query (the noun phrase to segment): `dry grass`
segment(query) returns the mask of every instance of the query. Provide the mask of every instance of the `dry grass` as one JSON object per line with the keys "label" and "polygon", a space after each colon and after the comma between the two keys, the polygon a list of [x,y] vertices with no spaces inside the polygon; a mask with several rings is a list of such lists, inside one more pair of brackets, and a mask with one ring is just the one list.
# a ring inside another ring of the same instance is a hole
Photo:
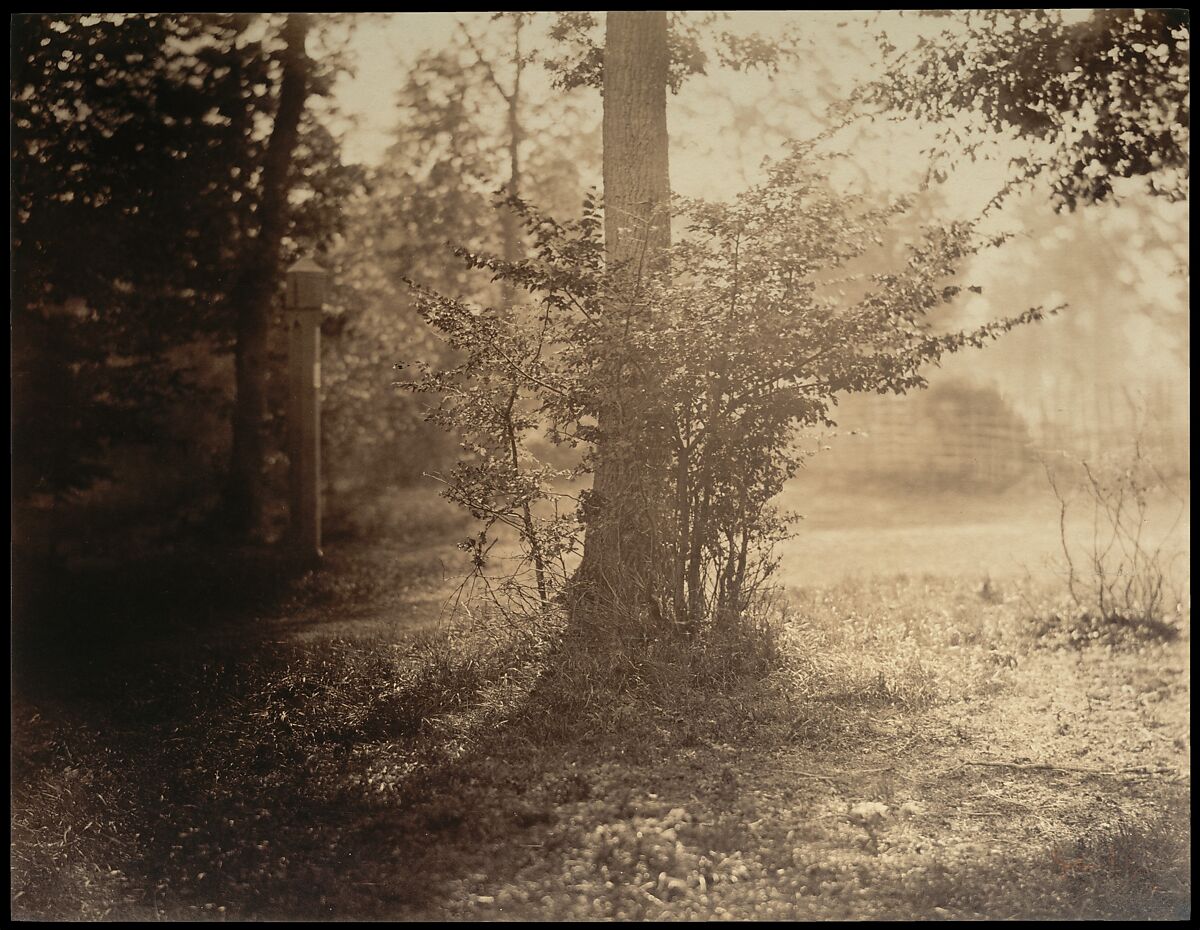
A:
{"label": "dry grass", "polygon": [[[1069,616],[1053,622],[1055,598],[1009,579],[895,576],[794,590],[756,623],[712,634],[698,642],[615,642],[601,631],[572,629],[551,616],[516,630],[484,615],[468,629],[399,637],[362,604],[387,615],[369,560],[290,587],[283,613],[253,636],[193,638],[182,648],[105,654],[19,693],[14,704],[13,915],[25,918],[548,919],[1174,917],[1191,907],[1187,793],[1187,616],[1173,625],[1175,640],[1132,627],[1080,638]],[[356,611],[366,619],[350,640],[308,634]],[[973,765],[987,760],[1059,764],[1058,770]],[[1135,768],[1160,774],[1107,775]]]}

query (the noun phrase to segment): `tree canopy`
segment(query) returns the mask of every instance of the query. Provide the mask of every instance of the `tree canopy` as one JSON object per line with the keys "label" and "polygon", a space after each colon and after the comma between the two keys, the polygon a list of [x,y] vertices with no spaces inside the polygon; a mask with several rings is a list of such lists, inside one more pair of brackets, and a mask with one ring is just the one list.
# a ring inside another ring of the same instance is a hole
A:
{"label": "tree canopy", "polygon": [[[170,400],[198,390],[175,351],[200,338],[223,350],[234,347],[234,293],[248,247],[261,232],[262,167],[278,102],[281,68],[278,17],[246,14],[82,15],[22,14],[13,18],[10,85],[13,254],[14,406],[19,495],[34,490],[58,493],[86,487],[104,472],[105,450],[114,442],[161,437],[162,417]],[[304,117],[289,187],[304,188],[303,202],[287,210],[286,235],[327,237],[337,231],[338,204],[357,179],[339,160],[337,140],[312,115]],[[315,64],[311,87],[327,88],[333,59]],[[50,394],[62,415],[47,424],[41,413]]]}
{"label": "tree canopy", "polygon": [[1012,159],[1017,183],[1044,176],[1057,203],[1068,209],[1109,198],[1118,179],[1143,178],[1152,192],[1176,199],[1187,197],[1190,136],[1190,14],[1185,10],[1105,9],[1069,19],[1063,10],[979,10],[943,13],[953,25],[899,53],[884,33],[879,36],[882,50],[892,58],[884,76],[863,91],[862,99],[887,111],[946,125],[942,149],[934,153],[943,161],[957,147],[972,153],[988,138],[979,132],[999,133],[1033,145]]}

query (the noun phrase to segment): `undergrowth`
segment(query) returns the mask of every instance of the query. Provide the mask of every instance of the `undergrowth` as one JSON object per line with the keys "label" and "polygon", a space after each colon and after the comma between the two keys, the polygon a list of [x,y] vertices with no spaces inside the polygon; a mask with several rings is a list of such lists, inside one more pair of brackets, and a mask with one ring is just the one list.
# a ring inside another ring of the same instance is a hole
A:
{"label": "undergrowth", "polygon": [[928,913],[948,917],[1012,919],[1088,919],[1179,920],[1190,916],[1190,835],[1185,816],[1159,816],[1143,824],[1124,823],[1105,831],[1090,832],[1076,840],[1057,843],[1023,857],[966,868],[960,863],[947,863],[944,868],[926,868],[906,892],[909,901],[924,907]]}
{"label": "undergrowth", "polygon": [[[667,763],[729,751],[907,751],[883,732],[890,721],[902,721],[911,739],[928,707],[1004,688],[1026,655],[1042,642],[1017,594],[989,583],[986,596],[966,585],[934,579],[895,579],[796,593],[745,623],[709,628],[694,639],[631,639],[547,614],[516,630],[485,614],[470,627],[404,644],[373,640],[240,644],[159,656],[116,655],[13,703],[13,916],[35,918],[367,918],[419,913],[437,899],[444,876],[493,872],[504,849],[555,822],[563,805],[582,803],[603,789],[606,817],[631,818],[614,788],[598,788],[600,768],[616,765],[618,785]],[[703,845],[733,849],[752,816],[733,773],[709,773],[712,803],[729,805],[724,815],[680,830]],[[713,874],[734,874],[732,857]],[[656,895],[675,895],[669,882]]]}

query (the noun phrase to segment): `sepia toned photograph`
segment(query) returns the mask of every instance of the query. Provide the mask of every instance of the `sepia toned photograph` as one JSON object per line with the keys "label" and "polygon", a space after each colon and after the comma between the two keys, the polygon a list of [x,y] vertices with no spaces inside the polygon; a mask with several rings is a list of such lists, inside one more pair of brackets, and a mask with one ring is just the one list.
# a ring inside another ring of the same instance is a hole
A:
{"label": "sepia toned photograph", "polygon": [[11,574],[10,918],[16,921],[599,921],[1188,920],[1190,907],[1190,11],[1182,9],[10,14]]}

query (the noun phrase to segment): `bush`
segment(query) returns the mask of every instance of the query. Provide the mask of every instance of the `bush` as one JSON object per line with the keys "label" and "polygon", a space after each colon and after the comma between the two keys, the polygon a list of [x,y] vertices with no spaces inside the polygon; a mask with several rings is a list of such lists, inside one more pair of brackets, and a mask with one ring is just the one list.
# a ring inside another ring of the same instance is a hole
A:
{"label": "bush", "polygon": [[1092,646],[1130,647],[1152,642],[1173,642],[1180,636],[1177,625],[1153,618],[1131,617],[1120,614],[1101,615],[1072,604],[1048,611],[1037,617],[1033,634],[1039,642],[1056,647],[1084,648]]}
{"label": "bush", "polygon": [[[684,236],[669,252],[670,276],[606,261],[600,207],[590,198],[579,220],[561,224],[516,201],[533,244],[533,258],[514,262],[460,249],[467,264],[528,293],[528,301],[498,309],[479,306],[418,286],[417,307],[456,354],[451,367],[422,366],[407,388],[436,397],[432,420],[461,435],[468,455],[448,476],[446,494],[484,524],[472,553],[482,568],[493,528],[509,527],[519,536],[533,574],[529,599],[546,605],[560,592],[633,618],[623,629],[699,629],[743,614],[769,582],[776,564],[771,548],[787,534],[787,518],[771,505],[802,460],[794,441],[799,429],[828,424],[836,396],[851,393],[901,394],[925,387],[924,371],[948,353],[983,345],[1012,328],[1042,318],[1041,307],[967,331],[940,332],[934,316],[964,290],[951,282],[965,259],[996,243],[966,222],[928,229],[902,265],[888,273],[860,275],[849,266],[867,253],[905,205],[868,209],[858,198],[838,196],[816,167],[824,158],[810,145],[800,145],[768,170],[768,181],[727,204],[679,201]],[[536,434],[581,453],[572,475],[535,458],[529,440]],[[590,472],[596,480],[577,498],[561,493],[562,480]],[[579,554],[585,529],[589,552],[600,553],[572,579],[567,558]]]}

